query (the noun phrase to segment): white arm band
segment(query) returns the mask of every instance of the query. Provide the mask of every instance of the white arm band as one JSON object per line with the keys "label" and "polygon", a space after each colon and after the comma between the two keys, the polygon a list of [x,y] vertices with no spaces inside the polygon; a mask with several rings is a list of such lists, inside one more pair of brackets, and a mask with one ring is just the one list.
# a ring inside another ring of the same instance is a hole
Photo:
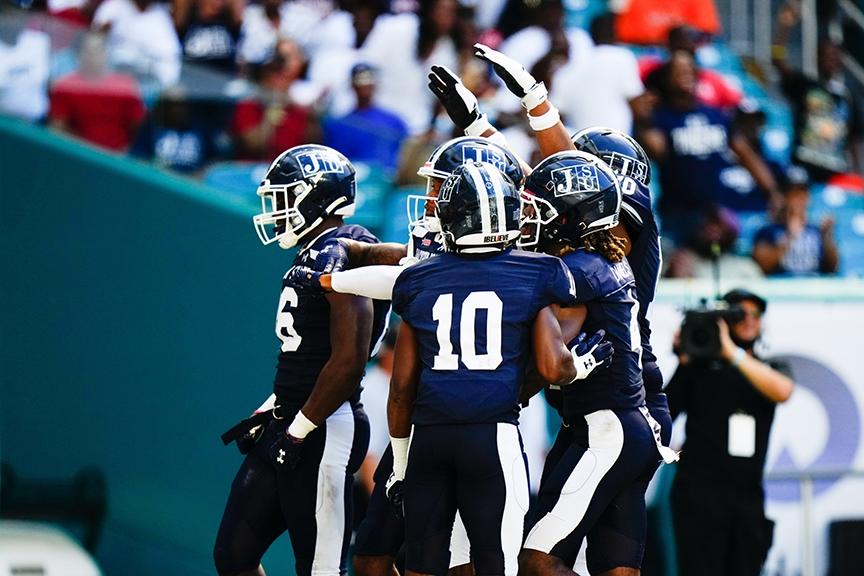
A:
{"label": "white arm band", "polygon": [[541,131],[554,127],[560,120],[559,110],[550,104],[549,110],[540,116],[533,116],[528,113],[528,119],[530,127],[535,131]]}
{"label": "white arm band", "polygon": [[361,296],[379,300],[390,300],[396,279],[404,268],[400,266],[394,266],[376,265],[335,272],[331,276],[331,287],[333,291]]}
{"label": "white arm band", "polygon": [[393,452],[393,475],[396,480],[404,480],[407,468],[408,454],[410,442],[410,437],[402,438],[396,438],[391,436],[390,439]]}

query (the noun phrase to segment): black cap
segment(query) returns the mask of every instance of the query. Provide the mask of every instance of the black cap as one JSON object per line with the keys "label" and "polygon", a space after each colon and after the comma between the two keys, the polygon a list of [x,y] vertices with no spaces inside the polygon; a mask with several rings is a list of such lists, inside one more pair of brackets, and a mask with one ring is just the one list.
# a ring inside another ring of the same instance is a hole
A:
{"label": "black cap", "polygon": [[736,288],[726,293],[721,299],[731,305],[737,304],[743,301],[749,301],[755,304],[760,310],[760,312],[764,314],[767,308],[767,301],[763,298],[750,291],[743,288]]}

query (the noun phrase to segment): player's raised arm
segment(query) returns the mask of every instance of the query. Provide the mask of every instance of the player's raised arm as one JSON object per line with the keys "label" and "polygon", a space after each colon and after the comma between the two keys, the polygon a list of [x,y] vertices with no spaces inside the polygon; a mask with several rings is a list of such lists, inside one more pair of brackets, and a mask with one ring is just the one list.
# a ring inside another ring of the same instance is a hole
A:
{"label": "player's raised arm", "polygon": [[519,63],[505,55],[482,44],[474,44],[474,55],[490,63],[511,93],[518,97],[527,114],[529,124],[534,131],[541,154],[545,157],[556,152],[575,149],[568,133],[560,119],[560,115],[557,109],[548,99],[548,90],[543,82],[539,82]]}

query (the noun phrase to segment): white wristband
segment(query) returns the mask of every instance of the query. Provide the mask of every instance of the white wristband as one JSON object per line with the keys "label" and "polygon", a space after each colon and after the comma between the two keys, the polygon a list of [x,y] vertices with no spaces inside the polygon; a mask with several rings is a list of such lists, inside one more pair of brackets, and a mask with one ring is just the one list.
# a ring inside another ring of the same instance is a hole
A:
{"label": "white wristband", "polygon": [[390,439],[393,452],[393,474],[396,480],[404,480],[407,468],[408,454],[410,442],[410,437],[402,438],[396,438],[391,436]]}
{"label": "white wristband", "polygon": [[311,432],[318,427],[313,423],[300,411],[299,411],[290,425],[287,430],[288,434],[295,438],[302,440]]}
{"label": "white wristband", "polygon": [[531,87],[521,99],[522,106],[526,111],[530,111],[548,99],[548,90],[543,82],[538,82],[533,86]]}
{"label": "white wristband", "polygon": [[542,131],[554,127],[560,120],[559,110],[550,104],[549,106],[549,110],[540,116],[533,116],[528,113],[528,119],[530,127],[535,131]]}
{"label": "white wristband", "polygon": [[489,130],[493,127],[488,120],[486,114],[482,114],[463,131],[466,136],[479,137],[485,132]]}
{"label": "white wristband", "polygon": [[732,365],[736,367],[740,365],[741,361],[743,360],[746,355],[746,351],[742,348],[738,347],[735,352],[731,361]]}

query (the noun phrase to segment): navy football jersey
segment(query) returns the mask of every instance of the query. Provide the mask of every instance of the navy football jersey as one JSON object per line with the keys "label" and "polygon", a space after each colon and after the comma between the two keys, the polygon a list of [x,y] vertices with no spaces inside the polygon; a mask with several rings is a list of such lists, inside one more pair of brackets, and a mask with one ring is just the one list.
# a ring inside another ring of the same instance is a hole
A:
{"label": "navy football jersey", "polygon": [[[274,386],[277,403],[289,406],[303,406],[313,388],[319,373],[330,357],[330,307],[323,292],[293,284],[287,278],[282,279],[282,290],[277,311],[276,334],[281,341]],[[368,243],[379,243],[378,239],[361,225],[346,225],[327,230],[304,247],[296,256],[293,265],[314,268],[318,252],[327,240],[335,238],[347,238]],[[389,313],[389,302],[375,300],[372,338],[370,344],[370,355],[383,335]],[[359,401],[360,385],[351,399],[352,404]]]}
{"label": "navy football jersey", "polygon": [[650,189],[639,181],[624,176],[619,178],[623,195],[622,210],[631,239],[631,250],[627,258],[633,272],[636,284],[636,294],[639,305],[639,324],[643,351],[642,358],[644,363],[657,361],[650,344],[651,329],[647,316],[648,308],[653,301],[662,266],[662,260],[658,227],[652,208]]}
{"label": "navy football jersey", "polygon": [[563,397],[563,414],[570,416],[579,416],[602,409],[633,408],[643,405],[645,397],[641,374],[641,341],[638,320],[639,304],[637,299],[633,274],[627,260],[612,264],[601,255],[583,250],[578,250],[563,257],[575,281],[577,302],[587,305],[588,314],[582,329],[589,334],[604,328],[608,340],[613,344],[614,348],[611,365],[607,368],[601,367],[593,372],[585,379],[561,389]]}
{"label": "navy football jersey", "polygon": [[543,254],[509,250],[491,257],[467,259],[448,252],[407,268],[398,278],[393,293],[393,309],[416,331],[422,363],[418,393],[414,406],[413,423],[419,425],[458,423],[517,422],[518,418],[518,397],[531,347],[531,327],[538,311],[553,303],[568,305],[574,303],[573,278],[559,259]]}
{"label": "navy football jersey", "polygon": [[409,236],[407,252],[409,256],[421,261],[444,252],[443,241],[441,237],[441,233],[432,231],[425,227],[422,220],[412,226],[409,232]]}

